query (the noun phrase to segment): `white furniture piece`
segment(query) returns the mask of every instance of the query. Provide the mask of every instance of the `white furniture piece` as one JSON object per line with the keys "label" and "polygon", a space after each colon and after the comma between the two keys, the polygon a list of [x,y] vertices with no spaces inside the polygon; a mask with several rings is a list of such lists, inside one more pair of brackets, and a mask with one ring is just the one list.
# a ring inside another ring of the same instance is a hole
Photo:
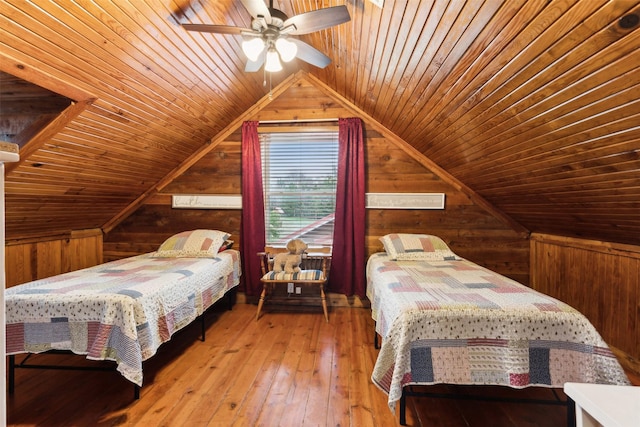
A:
{"label": "white furniture piece", "polygon": [[569,383],[564,384],[564,392],[575,402],[576,422],[576,427],[594,427],[598,426],[609,427],[640,427],[640,386],[623,386],[580,383]]}

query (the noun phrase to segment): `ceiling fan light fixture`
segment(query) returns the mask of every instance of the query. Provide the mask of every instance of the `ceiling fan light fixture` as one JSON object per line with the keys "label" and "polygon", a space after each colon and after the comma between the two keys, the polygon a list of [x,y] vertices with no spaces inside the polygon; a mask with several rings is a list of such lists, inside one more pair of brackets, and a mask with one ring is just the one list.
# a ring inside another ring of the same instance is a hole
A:
{"label": "ceiling fan light fixture", "polygon": [[[276,72],[282,70],[283,62],[287,62],[297,58],[311,65],[324,69],[332,61],[329,57],[317,49],[295,37],[331,28],[352,20],[346,5],[325,7],[302,13],[289,17],[283,12],[273,7],[273,0],[267,5],[265,0],[241,0],[242,4],[252,17],[250,28],[224,25],[194,24],[180,24],[188,31],[192,31],[223,34],[239,35],[243,37],[241,45],[243,52],[248,59],[244,68],[246,72],[256,72],[262,68],[267,72]],[[383,0],[374,0],[381,4]],[[288,36],[297,36],[292,38]]]}
{"label": "ceiling fan light fixture", "polygon": [[273,48],[269,48],[266,55],[265,66],[265,71],[270,72],[277,72],[282,70],[283,68],[280,62],[279,56],[277,51]]}
{"label": "ceiling fan light fixture", "polygon": [[261,37],[255,37],[253,38],[243,40],[242,45],[242,49],[245,54],[249,60],[256,62],[265,48],[265,44]]}
{"label": "ceiling fan light fixture", "polygon": [[297,45],[290,41],[285,38],[278,38],[276,42],[275,41],[275,46],[283,62],[289,62],[295,58],[297,53]]}

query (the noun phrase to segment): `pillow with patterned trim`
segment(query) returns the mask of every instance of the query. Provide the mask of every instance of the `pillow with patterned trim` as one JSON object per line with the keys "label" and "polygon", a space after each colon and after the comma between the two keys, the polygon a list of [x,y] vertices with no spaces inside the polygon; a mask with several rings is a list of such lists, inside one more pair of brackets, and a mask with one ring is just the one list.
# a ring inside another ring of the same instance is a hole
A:
{"label": "pillow with patterned trim", "polygon": [[387,254],[394,260],[457,260],[461,259],[454,253],[450,249],[442,239],[436,236],[424,234],[409,234],[395,233],[393,234],[388,234],[380,238]]}
{"label": "pillow with patterned trim", "polygon": [[216,230],[199,229],[179,233],[172,236],[165,240],[153,256],[156,257],[184,257],[207,258],[214,258],[230,235],[228,233]]}

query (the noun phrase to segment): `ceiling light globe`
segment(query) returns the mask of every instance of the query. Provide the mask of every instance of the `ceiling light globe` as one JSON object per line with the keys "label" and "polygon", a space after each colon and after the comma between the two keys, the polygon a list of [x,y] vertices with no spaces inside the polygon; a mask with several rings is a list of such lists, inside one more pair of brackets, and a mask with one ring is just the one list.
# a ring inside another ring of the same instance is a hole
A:
{"label": "ceiling light globe", "polygon": [[279,58],[278,53],[275,49],[271,48],[267,51],[265,63],[265,70],[268,72],[277,72],[282,70],[282,66]]}
{"label": "ceiling light globe", "polygon": [[297,53],[297,45],[290,41],[285,38],[278,38],[275,44],[275,46],[281,58],[285,62],[289,62],[294,59]]}
{"label": "ceiling light globe", "polygon": [[249,60],[253,61],[257,61],[265,46],[264,41],[258,37],[254,37],[256,38],[247,39],[242,42],[242,49],[245,54]]}

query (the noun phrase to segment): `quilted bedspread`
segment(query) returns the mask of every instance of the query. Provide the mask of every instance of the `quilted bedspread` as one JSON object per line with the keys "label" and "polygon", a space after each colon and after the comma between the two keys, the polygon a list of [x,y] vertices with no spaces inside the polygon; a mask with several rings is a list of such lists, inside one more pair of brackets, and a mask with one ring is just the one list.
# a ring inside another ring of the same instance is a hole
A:
{"label": "quilted bedspread", "polygon": [[11,287],[5,291],[6,311],[7,354],[38,353],[53,349],[68,350],[94,360],[109,360],[117,362],[117,369],[125,378],[141,386],[143,381],[142,362],[154,355],[161,344],[169,340],[174,333],[193,321],[230,289],[239,284],[240,273],[239,252],[227,249],[215,258],[154,258],[152,253],[132,257]]}
{"label": "quilted bedspread", "polygon": [[565,382],[580,382],[628,385],[629,381],[617,360],[594,327],[582,314],[568,305],[464,259],[447,261],[391,261],[385,252],[371,255],[367,267],[367,295],[370,299],[377,332],[384,338],[372,375],[372,381],[388,395],[389,406],[393,411],[405,385],[428,385],[437,383],[499,385],[521,388],[531,386],[563,387]]}

